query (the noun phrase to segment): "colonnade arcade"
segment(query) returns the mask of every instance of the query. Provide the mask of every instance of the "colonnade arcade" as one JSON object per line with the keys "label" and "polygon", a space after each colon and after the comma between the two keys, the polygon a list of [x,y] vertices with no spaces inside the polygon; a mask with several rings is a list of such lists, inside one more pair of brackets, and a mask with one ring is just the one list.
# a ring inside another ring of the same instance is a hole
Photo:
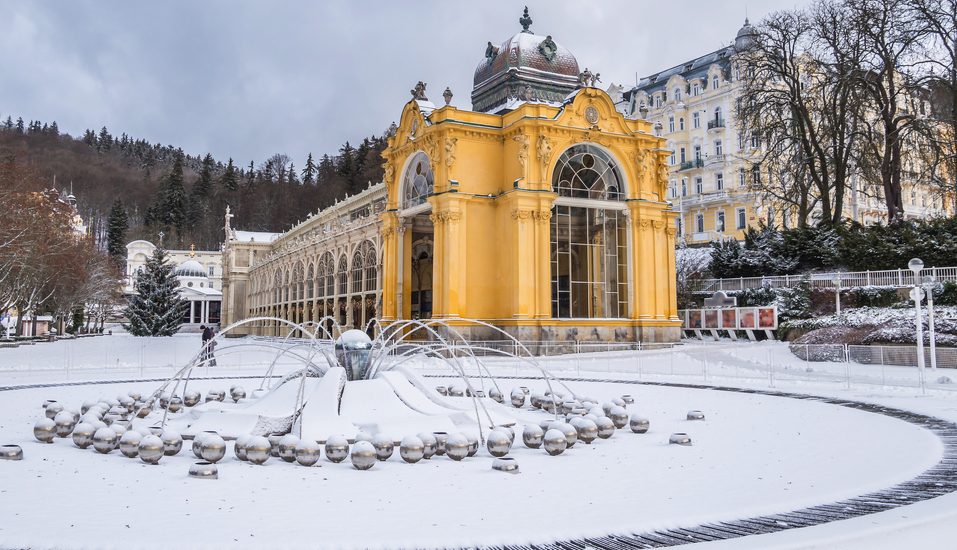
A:
{"label": "colonnade arcade", "polygon": [[[250,309],[253,316],[276,317],[296,323],[317,322],[324,317],[333,316],[341,327],[359,329],[374,335],[373,319],[378,318],[381,301],[382,269],[381,245],[377,236],[370,235],[361,241],[343,243],[331,249],[284,255],[251,271]],[[282,336],[288,333],[287,327],[273,323],[262,323],[255,327],[255,332],[262,335]],[[334,324],[327,320],[326,328],[332,333]]]}

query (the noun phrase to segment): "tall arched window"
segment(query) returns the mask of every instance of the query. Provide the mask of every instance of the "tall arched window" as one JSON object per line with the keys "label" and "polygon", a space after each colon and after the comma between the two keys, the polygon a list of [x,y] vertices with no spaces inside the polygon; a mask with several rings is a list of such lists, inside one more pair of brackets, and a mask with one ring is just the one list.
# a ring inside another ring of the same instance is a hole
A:
{"label": "tall arched window", "polygon": [[591,144],[579,144],[568,149],[560,155],[552,175],[552,187],[559,195],[553,206],[550,224],[552,316],[556,318],[618,318],[627,316],[627,238],[625,230],[622,201],[626,196],[626,187],[618,162],[603,149]]}
{"label": "tall arched window", "polygon": [[287,270],[284,275],[283,282],[284,293],[283,294],[283,301],[289,301],[290,295],[290,271]]}
{"label": "tall arched window", "polygon": [[335,260],[330,252],[325,252],[321,261],[324,266],[325,280],[325,295],[328,299],[335,295],[335,286],[334,282],[335,272]]}
{"label": "tall arched window", "polygon": [[301,264],[297,263],[295,267],[294,267],[291,284],[291,301],[298,301],[302,296],[301,289],[303,276]]}
{"label": "tall arched window", "polygon": [[306,294],[305,298],[310,300],[314,298],[315,276],[315,272],[314,265],[310,264],[307,274],[306,281]]}
{"label": "tall arched window", "polygon": [[352,266],[352,293],[358,294],[362,292],[363,288],[363,270],[364,260],[362,254],[361,246],[356,251],[353,257]]}
{"label": "tall arched window", "polygon": [[403,201],[402,208],[410,208],[426,202],[426,198],[433,193],[434,187],[434,178],[430,164],[430,158],[422,151],[416,153],[412,160],[409,164],[402,181],[403,197]]}
{"label": "tall arched window", "polygon": [[338,294],[343,296],[348,294],[348,263],[346,255],[341,255],[337,272],[338,282]]}
{"label": "tall arched window", "polygon": [[374,244],[370,241],[365,241],[362,243],[365,271],[365,277],[364,275],[365,285],[364,290],[367,292],[372,292],[376,290],[377,284],[377,269],[378,260]]}
{"label": "tall arched window", "polygon": [[281,302],[282,282],[282,273],[281,269],[277,269],[275,273],[274,280],[274,298],[273,302],[277,303]]}

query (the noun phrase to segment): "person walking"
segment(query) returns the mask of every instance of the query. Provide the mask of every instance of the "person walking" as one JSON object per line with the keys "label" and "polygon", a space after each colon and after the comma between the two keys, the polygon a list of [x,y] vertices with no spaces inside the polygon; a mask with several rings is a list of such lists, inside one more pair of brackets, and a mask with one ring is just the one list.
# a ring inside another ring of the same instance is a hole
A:
{"label": "person walking", "polygon": [[203,349],[201,357],[201,361],[204,363],[211,360],[212,356],[212,350],[210,342],[213,337],[212,329],[201,324],[200,329],[202,333],[201,338],[202,336]]}

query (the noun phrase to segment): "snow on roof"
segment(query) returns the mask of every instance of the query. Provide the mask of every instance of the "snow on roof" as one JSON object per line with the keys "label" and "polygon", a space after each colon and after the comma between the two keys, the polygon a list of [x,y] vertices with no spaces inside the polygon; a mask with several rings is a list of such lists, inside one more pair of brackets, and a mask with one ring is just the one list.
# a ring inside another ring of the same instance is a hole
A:
{"label": "snow on roof", "polygon": [[282,234],[278,233],[245,231],[234,230],[235,241],[242,241],[247,242],[251,241],[258,242],[271,242],[276,239]]}

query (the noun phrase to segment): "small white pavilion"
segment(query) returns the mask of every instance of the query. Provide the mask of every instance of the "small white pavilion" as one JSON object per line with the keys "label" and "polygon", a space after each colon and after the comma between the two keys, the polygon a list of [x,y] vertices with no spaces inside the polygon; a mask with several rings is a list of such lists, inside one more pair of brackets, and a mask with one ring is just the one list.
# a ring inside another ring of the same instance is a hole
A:
{"label": "small white pavilion", "polygon": [[181,264],[174,272],[178,278],[180,285],[179,289],[181,297],[190,302],[190,307],[185,316],[181,332],[188,332],[198,330],[199,325],[219,325],[221,313],[222,292],[213,288],[207,271],[199,262],[191,258]]}

